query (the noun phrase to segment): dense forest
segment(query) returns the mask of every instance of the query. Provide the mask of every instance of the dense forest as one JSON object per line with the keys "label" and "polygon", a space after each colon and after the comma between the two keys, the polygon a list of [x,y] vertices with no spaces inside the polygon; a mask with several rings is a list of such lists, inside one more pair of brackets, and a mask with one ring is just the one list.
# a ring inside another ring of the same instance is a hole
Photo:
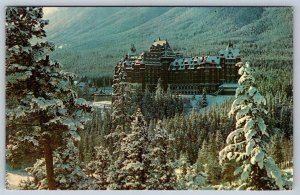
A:
{"label": "dense forest", "polygon": [[64,8],[56,8],[54,14],[44,16],[51,21],[46,30],[49,36],[47,39],[56,43],[57,50],[53,52],[54,59],[58,59],[66,70],[92,78],[105,75],[112,77],[114,65],[126,54],[130,48],[131,44],[135,44],[138,53],[149,49],[153,41],[160,37],[168,40],[173,50],[182,53],[187,56],[215,55],[220,49],[225,48],[229,41],[233,42],[235,47],[241,50],[242,58],[246,61],[251,61],[254,66],[280,66],[284,67],[292,65],[293,43],[293,13],[291,7],[126,7]]}
{"label": "dense forest", "polygon": [[[55,22],[53,26],[43,19],[43,9],[38,7],[7,7],[6,12],[6,101],[6,165],[15,168],[26,168],[29,178],[20,182],[19,189],[104,190],[197,190],[201,189],[228,190],[265,190],[292,189],[293,173],[287,170],[293,168],[293,110],[292,13],[290,8],[143,8],[110,8],[102,12],[96,12],[97,8],[88,8],[82,12],[77,9],[59,8],[66,11],[51,17]],[[119,66],[114,79],[111,108],[93,108],[90,102],[83,99],[74,85],[75,75],[69,72],[80,74],[82,81],[92,80],[100,86],[107,82],[112,83],[111,76],[113,64],[126,50],[127,42],[139,42],[144,46],[142,39],[146,34],[139,36],[135,35],[134,30],[150,33],[156,29],[147,27],[147,22],[154,25],[155,21],[161,21],[158,27],[165,36],[163,29],[173,27],[174,31],[167,36],[176,41],[173,48],[183,51],[190,55],[199,52],[208,54],[223,46],[229,38],[243,51],[243,62],[238,63],[240,79],[235,96],[219,104],[209,105],[204,91],[196,107],[190,112],[184,112],[184,100],[177,94],[172,94],[170,89],[164,91],[159,79],[155,92],[134,87],[124,82],[124,66]],[[64,34],[68,33],[67,39],[61,35],[55,35],[53,31],[64,24],[58,21],[62,14],[66,14],[78,12],[77,17],[69,18],[69,23],[63,28]],[[112,34],[110,25],[119,14],[124,14],[123,18],[115,23],[119,28]],[[212,37],[204,39],[212,25],[221,30]],[[96,26],[87,21],[99,14],[102,18]],[[92,37],[101,37],[99,44],[85,37],[91,37],[89,33],[95,33]],[[118,34],[124,41],[119,45],[113,45]],[[170,15],[176,15],[174,24],[162,25],[170,21]],[[137,20],[133,20],[132,13],[133,9],[136,16],[143,15]],[[49,40],[56,40],[55,45],[45,40],[49,33]],[[196,25],[191,18],[202,19]],[[275,21],[285,21],[275,28]],[[108,33],[106,38],[95,32]],[[88,27],[81,28],[84,20]],[[66,43],[66,49],[58,47]],[[95,30],[84,31],[94,26]],[[82,31],[74,32],[75,27]],[[73,22],[77,20],[77,27]],[[62,61],[63,65],[55,61]],[[209,27],[204,26],[209,22]]]}

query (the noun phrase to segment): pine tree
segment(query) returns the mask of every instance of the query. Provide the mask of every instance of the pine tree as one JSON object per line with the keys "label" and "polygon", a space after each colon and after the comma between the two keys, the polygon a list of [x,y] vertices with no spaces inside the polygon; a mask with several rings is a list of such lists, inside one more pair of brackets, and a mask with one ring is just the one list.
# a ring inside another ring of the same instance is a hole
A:
{"label": "pine tree", "polygon": [[177,178],[177,189],[180,190],[199,190],[203,188],[206,183],[206,180],[202,173],[198,173],[196,170],[196,165],[190,165],[187,161],[186,155],[182,154],[181,155],[181,156],[179,160],[178,160],[176,164],[177,170],[176,168]]}
{"label": "pine tree", "polygon": [[232,185],[234,180],[236,180],[238,178],[237,175],[235,175],[233,174],[236,169],[237,165],[236,161],[233,159],[234,160],[227,161],[223,163],[222,170],[221,175],[222,173],[222,180],[224,181],[228,181],[230,185],[231,187]]}
{"label": "pine tree", "polygon": [[77,147],[76,147],[73,139],[69,138],[66,139],[67,144],[65,147],[61,147],[57,149],[54,153],[55,162],[54,163],[54,169],[56,180],[57,185],[58,183],[58,189],[63,190],[85,190],[90,189],[91,183],[92,185],[92,180],[90,179],[89,178],[83,169],[84,165],[79,159],[79,154],[78,156],[79,151]]}
{"label": "pine tree", "polygon": [[129,85],[125,82],[126,76],[125,68],[124,64],[118,64],[115,68],[117,69],[116,74],[114,80],[112,98],[112,106],[111,123],[111,127],[110,134],[106,137],[109,143],[109,150],[113,155],[114,160],[118,155],[118,153],[120,146],[120,141],[126,132],[130,132],[130,121],[131,121],[129,113],[130,107],[132,106],[131,101],[131,89]]}
{"label": "pine tree", "polygon": [[162,85],[162,81],[159,77],[156,88],[154,97],[155,103],[155,112],[154,112],[156,120],[157,119],[161,119],[164,117],[165,113],[165,98],[164,90]]}
{"label": "pine tree", "polygon": [[90,176],[92,177],[95,184],[89,188],[96,190],[106,190],[109,184],[107,180],[109,172],[109,167],[112,163],[112,161],[111,157],[109,153],[104,147],[100,146],[99,147],[95,147],[96,153],[95,152],[95,157],[92,161],[88,163],[87,168],[88,171]]}
{"label": "pine tree", "polygon": [[220,151],[220,163],[223,164],[227,160],[235,160],[240,164],[234,172],[235,175],[240,174],[241,176],[242,185],[238,189],[262,190],[283,189],[286,184],[281,171],[275,163],[273,159],[269,156],[266,150],[266,146],[269,135],[263,118],[267,112],[263,107],[266,103],[265,98],[260,94],[255,86],[255,80],[253,76],[253,70],[247,62],[244,66],[243,62],[236,65],[240,67],[239,72],[241,76],[238,82],[240,86],[236,89],[236,99],[233,103],[229,115],[236,115],[236,129],[229,134],[226,141],[227,145],[224,149]]}
{"label": "pine tree", "polygon": [[170,160],[170,156],[171,148],[170,141],[171,141],[167,132],[162,125],[162,121],[158,121],[158,122],[154,131],[155,132],[154,137],[152,141],[150,153],[149,155],[150,163],[149,167],[151,171],[148,179],[147,180],[147,189],[158,190],[174,190],[175,186],[176,179],[173,165]]}
{"label": "pine tree", "polygon": [[155,97],[155,101],[159,102],[160,101],[163,99],[164,93],[163,87],[162,85],[162,81],[160,77],[157,83],[155,94],[154,99]]}
{"label": "pine tree", "polygon": [[122,64],[118,64],[116,67],[117,71],[114,80],[114,84],[112,85],[113,89],[112,98],[112,131],[115,132],[124,132],[125,130],[126,118],[127,120],[128,116],[126,109],[126,104],[131,100],[127,99],[131,97],[126,96],[126,92],[125,94],[127,84],[125,83],[126,75],[125,70],[125,66]]}
{"label": "pine tree", "polygon": [[132,190],[139,190],[146,189],[146,181],[149,174],[148,170],[149,162],[149,157],[148,146],[149,144],[147,132],[147,126],[143,116],[139,108],[136,113],[132,116],[133,120],[131,124],[131,133],[121,139],[120,145],[121,144],[119,155],[114,164],[110,167],[110,171],[108,180],[110,184],[109,185],[109,189]]}
{"label": "pine tree", "polygon": [[274,135],[271,140],[271,146],[269,152],[270,150],[270,154],[272,158],[273,158],[276,163],[280,165],[285,160],[287,160],[283,158],[283,151],[282,144],[283,146],[282,138],[278,133]]}
{"label": "pine tree", "polygon": [[146,85],[146,87],[142,100],[142,107],[141,107],[143,115],[145,116],[145,120],[148,122],[152,119],[154,118],[155,109],[154,106],[154,98],[151,92],[150,92],[148,87]]}
{"label": "pine tree", "polygon": [[215,146],[215,151],[213,152],[216,152],[218,154],[219,151],[223,148],[224,144],[224,139],[220,130],[217,130],[215,136],[215,142],[214,140]]}
{"label": "pine tree", "polygon": [[200,108],[204,108],[205,107],[209,104],[208,103],[206,95],[206,90],[204,87],[203,90],[202,97],[200,103]]}
{"label": "pine tree", "polygon": [[[69,137],[70,138],[65,138],[66,146],[60,147],[56,149],[53,153],[53,162],[54,172],[55,178],[56,188],[62,190],[84,190],[89,189],[93,181],[89,179],[86,173],[82,170],[83,164],[79,161],[78,150],[74,143],[74,139]],[[26,169],[29,175],[32,179],[23,180],[20,185],[21,189],[33,190],[37,190],[48,189],[48,183],[46,173],[46,164],[45,157],[37,160],[33,166]]]}
{"label": "pine tree", "polygon": [[210,181],[211,183],[215,183],[220,181],[221,179],[221,173],[222,169],[218,162],[218,153],[219,149],[221,146],[220,139],[220,135],[216,136],[215,134],[210,134],[208,147],[207,150],[208,150],[205,158],[206,162],[204,169],[205,174],[206,172],[207,177],[207,181]]}
{"label": "pine tree", "polygon": [[[48,53],[54,50],[54,45],[47,42],[40,42],[46,34],[43,28],[48,24],[48,21],[42,19],[43,13],[42,8],[38,7],[7,7],[6,12],[6,71],[7,79],[6,88],[7,108],[6,112],[8,128],[13,126],[17,127],[17,131],[24,133],[26,130],[24,138],[30,141],[35,147],[39,146],[43,149],[46,166],[48,189],[56,189],[55,178],[53,167],[53,150],[63,142],[64,133],[68,132],[78,139],[77,131],[83,129],[83,125],[87,119],[83,114],[91,109],[87,102],[83,99],[78,99],[76,93],[72,89],[71,83],[73,79],[73,75],[67,74],[61,71],[61,66],[57,63],[52,63],[49,59]],[[38,40],[34,43],[30,43],[33,39]],[[33,128],[33,131],[26,131],[29,128]],[[18,132],[14,133],[17,137]]]}
{"label": "pine tree", "polygon": [[282,145],[284,146],[283,149],[283,155],[284,163],[284,167],[291,167],[293,163],[293,137],[288,138],[285,136],[283,136]]}
{"label": "pine tree", "polygon": [[209,153],[209,150],[208,145],[206,140],[204,140],[202,144],[201,148],[199,148],[199,150],[197,162],[197,171],[198,173],[206,171],[204,169],[205,165],[207,162],[207,157]]}

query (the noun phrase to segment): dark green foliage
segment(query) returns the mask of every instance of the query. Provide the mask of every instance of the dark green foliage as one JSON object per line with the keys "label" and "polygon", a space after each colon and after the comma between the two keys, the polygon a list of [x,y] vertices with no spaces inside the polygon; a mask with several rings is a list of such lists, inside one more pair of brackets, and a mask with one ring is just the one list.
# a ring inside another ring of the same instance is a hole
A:
{"label": "dark green foliage", "polygon": [[[105,7],[103,8],[59,8],[55,14],[49,16],[51,24],[47,29],[50,35],[49,40],[53,41],[58,45],[64,47],[56,51],[53,57],[60,60],[66,69],[77,74],[83,74],[91,78],[96,78],[101,75],[111,77],[114,65],[126,54],[131,44],[134,43],[137,47],[138,53],[148,49],[154,39],[160,36],[167,39],[171,42],[173,50],[182,52],[186,55],[213,55],[220,49],[227,45],[229,40],[238,47],[246,60],[251,60],[254,64],[272,66],[275,64],[286,67],[292,65],[293,31],[292,7],[196,7],[192,8],[172,7],[159,7],[151,8],[147,7],[135,8]],[[61,30],[62,24],[66,26]],[[99,18],[95,22],[94,18]]]}
{"label": "dark green foliage", "polygon": [[171,148],[171,140],[169,135],[166,130],[162,126],[161,121],[158,121],[157,125],[154,131],[154,137],[151,143],[149,156],[150,162],[149,169],[151,170],[147,179],[147,189],[154,190],[174,190],[176,187],[176,181],[175,170],[173,165],[171,161],[171,152],[174,152]]}
{"label": "dark green foliage", "polygon": [[141,100],[141,105],[142,111],[145,117],[145,119],[148,123],[151,119],[158,119],[162,120],[164,118],[172,118],[176,113],[180,113],[179,114],[183,112],[183,103],[181,99],[175,95],[171,93],[170,89],[168,87],[168,91],[164,91],[161,84],[161,80],[158,80],[158,85],[157,83],[156,91],[153,93],[150,92],[148,88],[146,88],[143,96]]}
{"label": "dark green foliage", "polygon": [[276,134],[272,137],[271,141],[270,154],[272,158],[273,158],[276,163],[277,164],[279,165],[287,159],[285,159],[283,158],[282,137],[280,135]]}
{"label": "dark green foliage", "polygon": [[197,167],[197,171],[198,173],[203,172],[205,173],[207,178],[207,182],[210,183],[215,184],[221,181],[222,181],[222,168],[219,164],[218,156],[220,150],[224,144],[224,141],[220,131],[218,131],[215,133],[209,134],[208,141],[207,143],[205,139],[199,151],[198,156],[197,163],[196,161]]}
{"label": "dark green foliage", "polygon": [[282,168],[284,168],[291,167],[293,162],[293,149],[292,144],[293,146],[293,141],[292,137],[288,137],[277,132],[271,139],[270,142],[268,150],[271,156],[278,165]]}
{"label": "dark green foliage", "polygon": [[221,173],[222,175],[222,180],[226,182],[229,182],[229,185],[232,186],[233,181],[237,180],[238,178],[238,176],[233,174],[236,169],[237,165],[238,166],[235,160],[230,160],[232,161],[229,161],[223,164]]}
{"label": "dark green foliage", "polygon": [[164,120],[164,125],[168,132],[173,135],[175,140],[174,145],[175,155],[177,159],[178,159],[181,152],[186,153],[188,161],[192,164],[196,162],[199,149],[204,140],[208,140],[210,135],[218,131],[216,130],[223,129],[220,132],[224,138],[228,133],[230,128],[234,127],[234,122],[232,119],[228,118],[226,112],[228,112],[231,102],[231,100],[226,100],[223,104],[211,106],[206,112],[202,112],[198,113],[194,110],[191,114],[186,116],[176,114],[173,118]]}
{"label": "dark green foliage", "polygon": [[79,143],[79,151],[80,159],[85,162],[87,163],[93,160],[93,155],[96,151],[93,149],[96,147],[102,146],[106,148],[111,147],[110,143],[106,136],[110,134],[111,130],[111,111],[108,109],[104,109],[94,108],[91,119],[85,126],[85,131],[80,132],[81,140]]}
{"label": "dark green foliage", "polygon": [[131,132],[127,135],[120,139],[120,146],[117,159],[111,166],[111,170],[109,174],[108,181],[110,184],[108,189],[123,190],[142,190],[147,188],[146,181],[148,177],[149,173],[149,143],[147,131],[147,126],[143,116],[139,108],[133,116],[133,120],[131,124]]}

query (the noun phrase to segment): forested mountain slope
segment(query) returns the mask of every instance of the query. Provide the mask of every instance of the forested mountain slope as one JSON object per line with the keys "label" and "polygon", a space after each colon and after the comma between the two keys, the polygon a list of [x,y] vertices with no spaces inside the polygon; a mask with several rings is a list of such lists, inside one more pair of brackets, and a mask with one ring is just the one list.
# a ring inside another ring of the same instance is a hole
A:
{"label": "forested mountain slope", "polygon": [[113,66],[126,52],[133,42],[136,46],[138,53],[148,49],[154,39],[159,37],[168,39],[173,49],[188,55],[214,55],[220,48],[225,47],[229,40],[233,42],[240,48],[244,59],[250,60],[256,64],[278,65],[283,66],[292,65],[292,39],[293,31],[292,8],[286,7],[82,7],[59,7],[56,12],[45,16],[50,22],[47,28],[48,39],[56,44],[58,48],[54,54],[55,58],[61,62],[67,70],[90,77],[96,77],[106,75],[112,75]]}

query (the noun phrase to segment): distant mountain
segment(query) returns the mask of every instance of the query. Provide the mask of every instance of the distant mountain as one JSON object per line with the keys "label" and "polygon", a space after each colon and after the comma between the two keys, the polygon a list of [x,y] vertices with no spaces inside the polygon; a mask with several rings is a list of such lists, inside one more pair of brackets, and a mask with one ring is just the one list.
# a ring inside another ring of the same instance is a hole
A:
{"label": "distant mountain", "polygon": [[111,76],[114,65],[127,51],[131,44],[134,43],[138,51],[148,50],[153,40],[160,36],[162,39],[168,39],[172,48],[182,52],[187,55],[202,55],[213,54],[226,45],[230,41],[234,42],[236,46],[240,48],[245,59],[264,64],[281,63],[291,64],[293,31],[292,8],[288,7],[81,7],[62,7],[45,19],[50,19],[50,23],[46,29],[49,41],[52,41],[59,47],[53,56],[62,62],[65,68],[78,74],[94,77],[105,74]]}

